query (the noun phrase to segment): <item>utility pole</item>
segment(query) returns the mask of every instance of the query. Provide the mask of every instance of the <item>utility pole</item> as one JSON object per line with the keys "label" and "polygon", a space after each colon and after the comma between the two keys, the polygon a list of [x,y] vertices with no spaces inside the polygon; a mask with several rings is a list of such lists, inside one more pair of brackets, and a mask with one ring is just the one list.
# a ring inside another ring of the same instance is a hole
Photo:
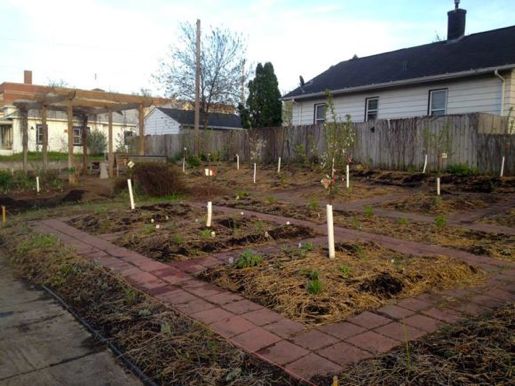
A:
{"label": "utility pole", "polygon": [[244,106],[245,106],[245,59],[243,59],[242,66],[241,86],[241,105]]}
{"label": "utility pole", "polygon": [[201,25],[200,19],[197,19],[196,26],[196,59],[195,82],[195,110],[194,121],[195,143],[195,154],[198,156],[200,152],[199,123],[200,125],[200,44],[201,34],[200,23]]}

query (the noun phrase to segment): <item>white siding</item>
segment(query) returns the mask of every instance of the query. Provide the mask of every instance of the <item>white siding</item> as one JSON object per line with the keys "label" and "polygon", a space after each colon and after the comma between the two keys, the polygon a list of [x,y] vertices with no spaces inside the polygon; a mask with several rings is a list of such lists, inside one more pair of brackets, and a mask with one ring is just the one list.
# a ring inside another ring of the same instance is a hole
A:
{"label": "white siding", "polygon": [[145,119],[145,134],[150,135],[177,134],[179,133],[180,129],[180,124],[176,121],[161,111],[157,107],[149,113]]}
{"label": "white siding", "polygon": [[[370,97],[379,97],[379,105],[378,118],[383,119],[401,118],[427,115],[428,109],[429,90],[448,88],[447,114],[458,114],[476,112],[482,112],[496,114],[500,114],[501,96],[501,80],[493,76],[486,78],[470,79],[451,82],[427,84],[422,86],[409,87],[348,95],[335,97],[334,100],[336,113],[342,118],[348,113],[355,122],[364,122],[365,106],[365,98]],[[293,124],[313,124],[314,104],[325,102],[325,98],[315,100],[295,102],[293,108]],[[515,86],[512,79],[512,91]]]}

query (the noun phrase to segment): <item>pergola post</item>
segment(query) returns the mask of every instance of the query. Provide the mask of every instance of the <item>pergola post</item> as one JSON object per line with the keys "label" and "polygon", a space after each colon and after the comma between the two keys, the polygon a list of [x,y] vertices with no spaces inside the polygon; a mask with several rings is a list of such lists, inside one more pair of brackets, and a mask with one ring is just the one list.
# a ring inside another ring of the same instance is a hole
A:
{"label": "pergola post", "polygon": [[143,104],[140,104],[138,109],[139,127],[139,155],[144,155],[145,153],[145,140],[144,119],[144,113]]}
{"label": "pergola post", "polygon": [[73,134],[73,110],[72,101],[68,99],[66,108],[67,112],[68,139],[68,165],[69,181],[72,185],[75,181],[73,175],[74,171],[73,170],[74,166],[73,157],[73,146],[74,148],[73,139],[74,135]]}
{"label": "pergola post", "polygon": [[23,160],[23,171],[26,173],[28,169],[28,112],[27,107],[23,106],[19,107],[21,122],[20,121],[21,126],[22,136]]}
{"label": "pergola post", "polygon": [[83,152],[82,153],[82,172],[85,176],[87,174],[88,160],[88,135],[87,128],[88,118],[87,114],[84,113],[82,116],[81,127],[81,136]]}
{"label": "pergola post", "polygon": [[48,168],[48,138],[47,115],[47,107],[44,103],[41,108],[42,130],[43,131],[42,146],[43,169],[46,172]]}
{"label": "pergola post", "polygon": [[109,175],[111,178],[114,177],[114,164],[113,143],[113,112],[109,110],[108,115],[108,159],[109,171]]}

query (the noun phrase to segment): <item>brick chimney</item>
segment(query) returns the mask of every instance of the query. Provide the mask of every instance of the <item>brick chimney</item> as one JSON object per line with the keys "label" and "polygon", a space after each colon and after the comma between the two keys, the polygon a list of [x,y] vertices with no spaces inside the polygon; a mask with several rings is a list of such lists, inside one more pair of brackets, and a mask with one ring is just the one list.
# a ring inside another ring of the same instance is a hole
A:
{"label": "brick chimney", "polygon": [[24,70],[24,84],[32,84],[32,71],[30,70]]}
{"label": "brick chimney", "polygon": [[447,40],[453,40],[461,38],[465,35],[466,10],[459,8],[460,0],[455,0],[455,9],[448,12],[448,25]]}

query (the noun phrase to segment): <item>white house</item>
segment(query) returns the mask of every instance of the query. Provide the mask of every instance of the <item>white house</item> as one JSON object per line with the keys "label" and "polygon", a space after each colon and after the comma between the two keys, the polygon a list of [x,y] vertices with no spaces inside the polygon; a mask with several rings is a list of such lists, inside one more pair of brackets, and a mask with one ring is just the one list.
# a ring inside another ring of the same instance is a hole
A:
{"label": "white house", "polygon": [[[151,135],[176,134],[185,129],[192,129],[194,126],[194,111],[172,108],[154,107],[145,118],[145,133]],[[242,130],[240,117],[236,114],[216,112],[212,112],[208,114],[208,128],[216,130]],[[201,128],[203,125],[201,120]]]}
{"label": "white house", "polygon": [[448,33],[447,40],[360,58],[356,57],[339,63],[307,82],[285,95],[282,99],[292,103],[292,124],[302,125],[322,123],[325,119],[326,101],[326,90],[331,91],[336,112],[339,117],[350,115],[352,121],[359,122],[378,119],[388,119],[432,115],[439,115],[483,112],[506,116],[515,105],[515,26],[488,31],[465,36],[465,25],[466,11],[458,7],[459,0],[454,10],[448,12]]}

